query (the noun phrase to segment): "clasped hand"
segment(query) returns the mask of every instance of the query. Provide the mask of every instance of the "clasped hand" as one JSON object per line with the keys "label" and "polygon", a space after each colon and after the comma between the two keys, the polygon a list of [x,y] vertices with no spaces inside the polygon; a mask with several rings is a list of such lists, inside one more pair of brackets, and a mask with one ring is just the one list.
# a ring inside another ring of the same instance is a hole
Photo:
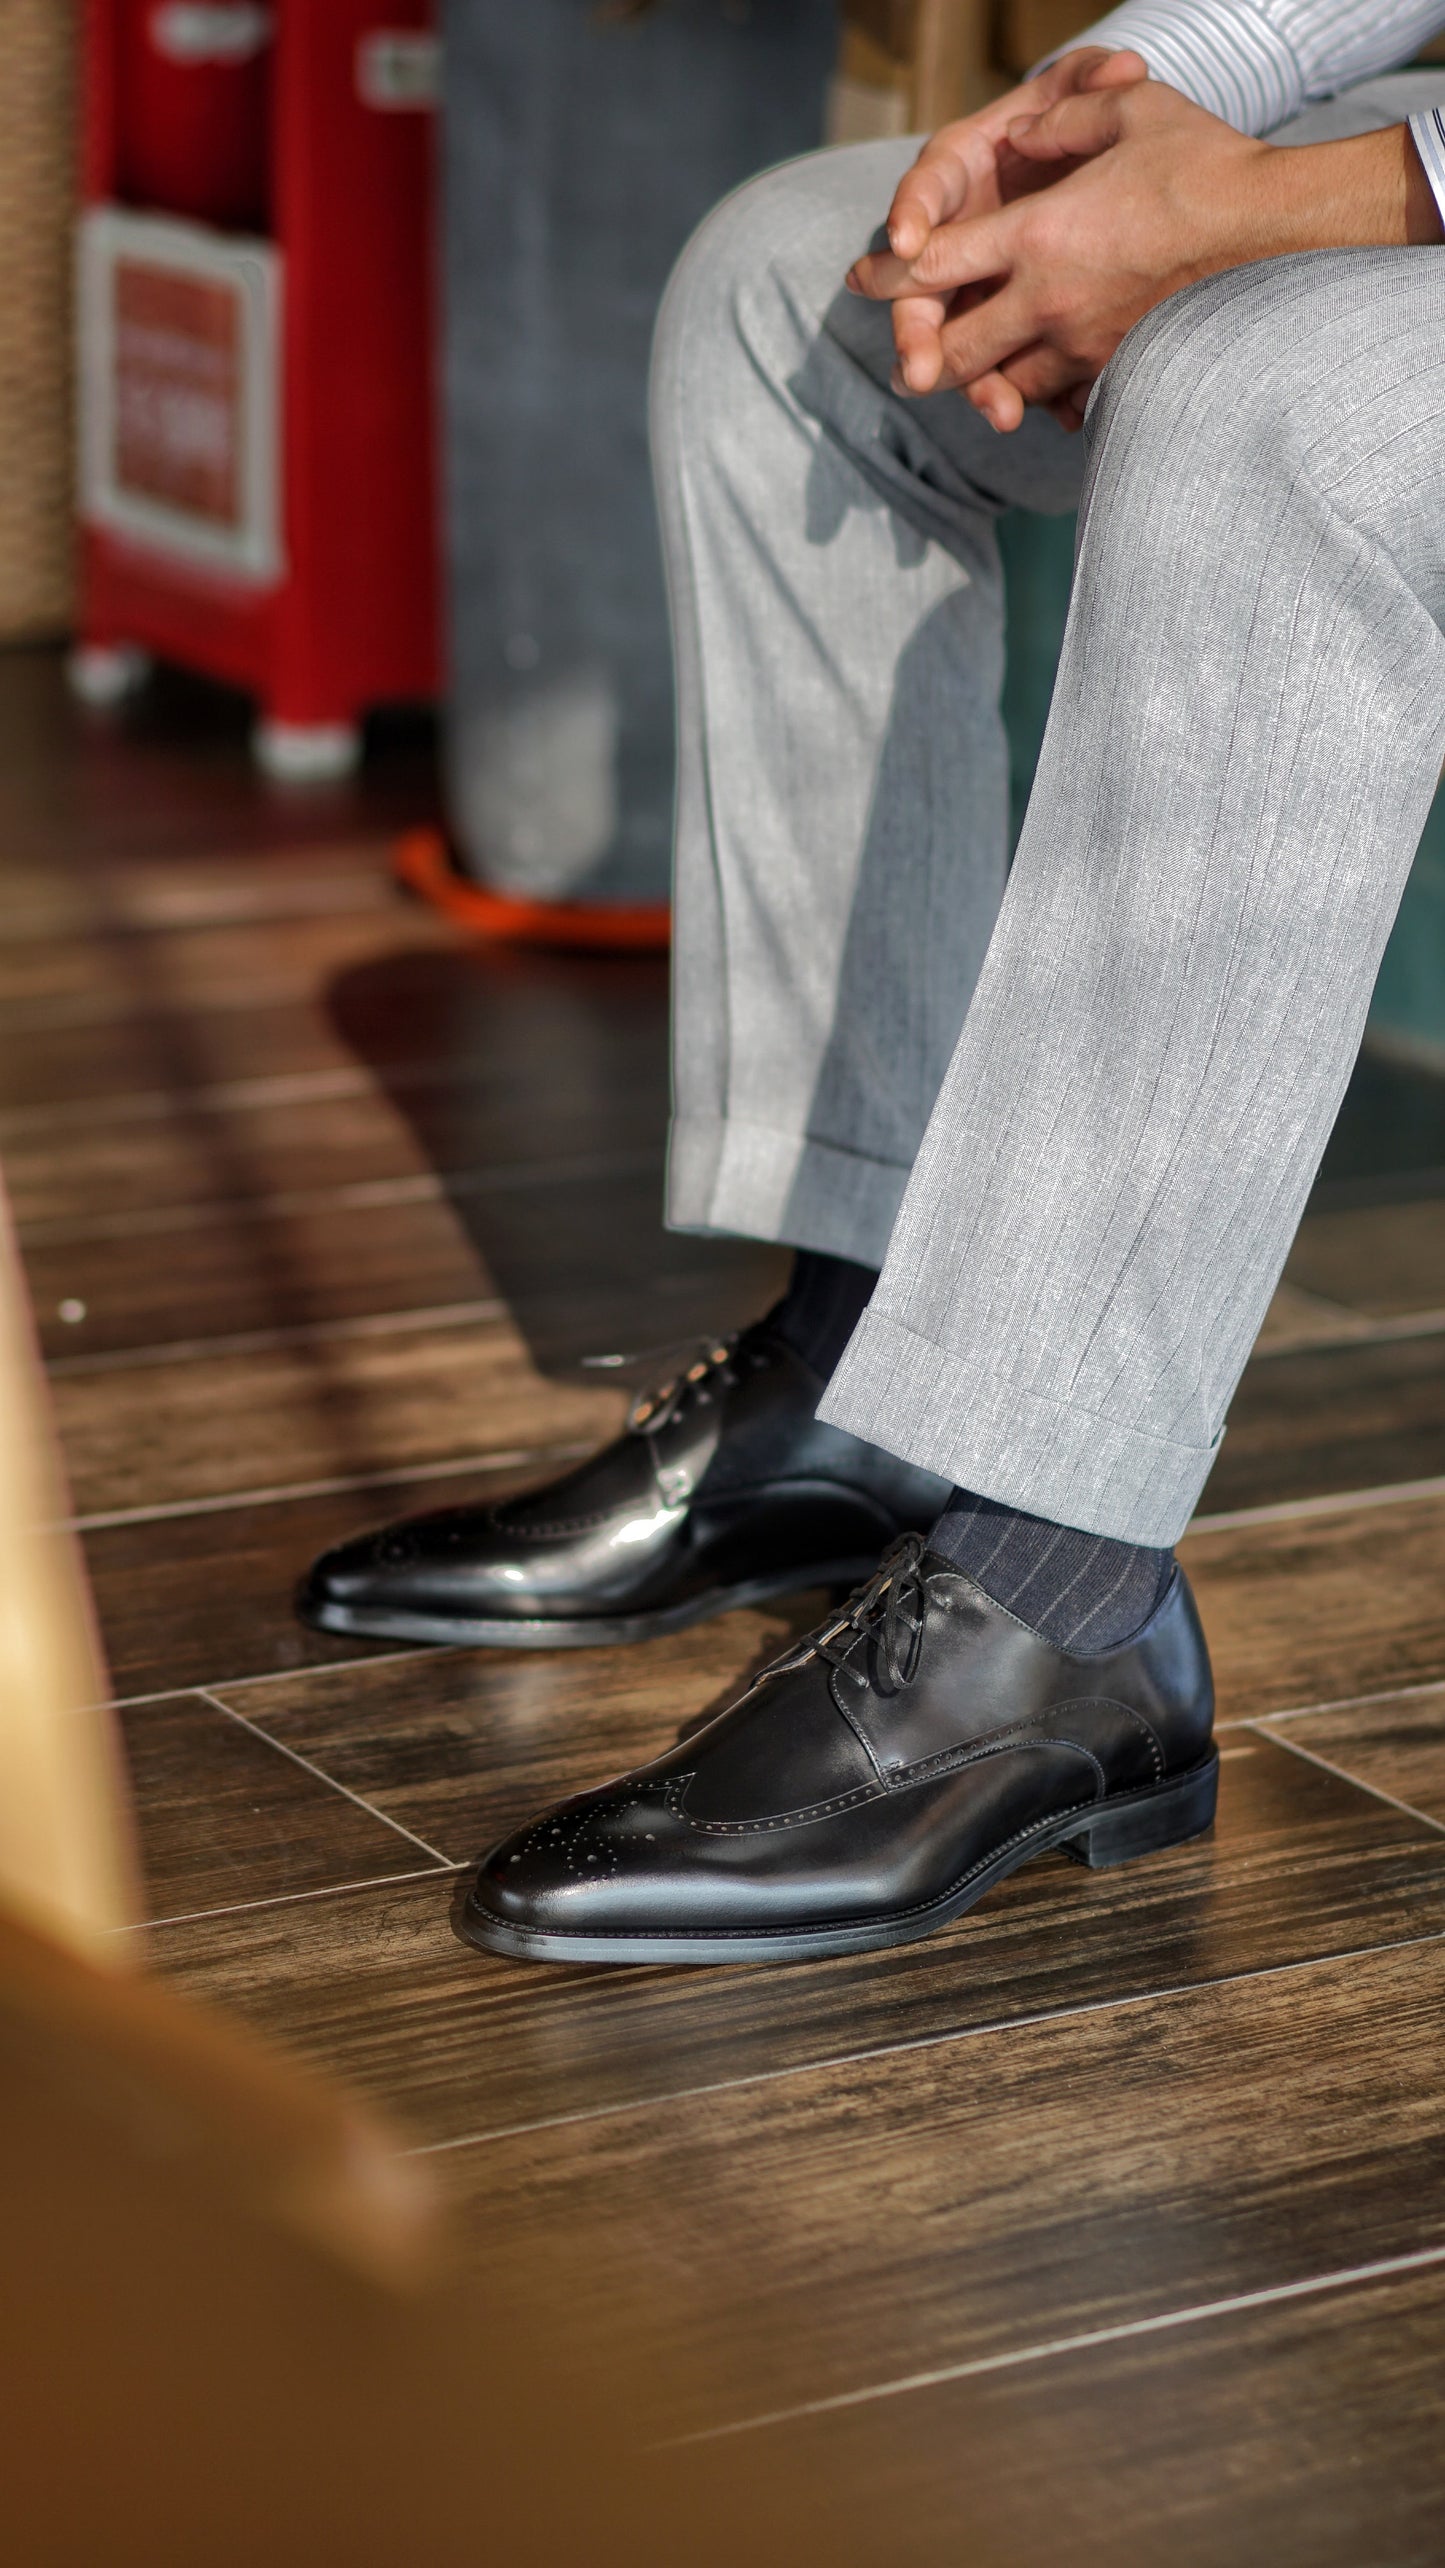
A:
{"label": "clasped hand", "polygon": [[1080,425],[1090,388],[1129,329],[1156,303],[1206,273],[1313,241],[1296,219],[1295,169],[1281,182],[1276,166],[1314,161],[1321,147],[1286,150],[1246,137],[1149,75],[1139,54],[1090,48],[1075,51],[983,112],[936,133],[898,187],[888,218],[889,249],[861,257],[847,278],[856,293],[892,303],[896,351],[894,388],[905,395],[957,389],[1001,432],[1018,428],[1028,404],[1044,405],[1070,429]]}

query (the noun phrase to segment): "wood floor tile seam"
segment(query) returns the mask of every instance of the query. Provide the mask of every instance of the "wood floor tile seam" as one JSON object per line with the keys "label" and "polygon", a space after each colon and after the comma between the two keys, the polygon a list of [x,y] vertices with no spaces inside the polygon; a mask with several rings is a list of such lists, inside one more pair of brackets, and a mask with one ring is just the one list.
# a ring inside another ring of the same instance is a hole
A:
{"label": "wood floor tile seam", "polygon": [[379,1467],[368,1472],[293,1483],[260,1485],[253,1489],[164,1502],[138,1508],[98,1511],[65,1520],[71,1530],[84,1535],[239,1510],[363,1492],[380,1487],[447,1480],[472,1475],[495,1474],[578,1459],[596,1449],[593,1443],[570,1442],[502,1449],[434,1462]]}
{"label": "wood floor tile seam", "polygon": [[[1310,1763],[1406,1816],[1436,1836],[1445,1839],[1445,1821],[1438,1820],[1376,1784],[1323,1756],[1290,1737],[1282,1735],[1277,1742],[1291,1754]],[[1263,1739],[1273,1736],[1268,1725],[1272,1716],[1264,1715],[1248,1725]]]}
{"label": "wood floor tile seam", "polygon": [[1445,1330],[1445,1309],[1437,1307],[1424,1311],[1376,1316],[1351,1309],[1348,1305],[1329,1303],[1294,1286],[1294,1292],[1352,1323],[1337,1339],[1311,1336],[1256,1348],[1251,1357],[1252,1365],[1272,1365],[1295,1357],[1324,1354],[1345,1347],[1363,1347],[1433,1336]]}
{"label": "wood floor tile seam", "polygon": [[257,1076],[195,1087],[141,1089],[103,1097],[68,1097],[0,1110],[0,1143],[53,1132],[81,1131],[215,1115],[374,1096],[384,1103],[393,1092],[434,1086],[452,1088],[475,1083],[478,1071],[472,1060],[439,1058],[434,1062],[391,1063],[381,1072],[363,1064]]}
{"label": "wood floor tile seam", "polygon": [[502,1297],[493,1296],[466,1302],[421,1306],[276,1326],[49,1359],[45,1369],[51,1378],[64,1380],[192,1364],[216,1357],[282,1352],[289,1349],[409,1335],[433,1329],[443,1331],[511,1320],[509,1305]]}
{"label": "wood floor tile seam", "polygon": [[[171,1021],[315,1002],[318,994],[317,975],[305,969],[230,980],[217,977],[203,985],[193,985],[185,994],[167,993],[168,1003],[158,1012]],[[79,1027],[134,1023],[138,1010],[131,992],[102,988],[47,998],[0,999],[0,1036],[58,1032]]]}
{"label": "wood floor tile seam", "polygon": [[[351,1668],[363,1665],[369,1669],[391,1668],[411,1662],[419,1667],[440,1664],[465,1655],[474,1645],[463,1643],[429,1643],[403,1642],[385,1650],[369,1645],[365,1660],[329,1659],[307,1668],[265,1670],[227,1679],[211,1677],[205,1681],[208,1687],[228,1695],[240,1690],[251,1692],[274,1686],[294,1686],[298,1679],[312,1675],[336,1678]],[[117,1709],[131,1708],[128,1701],[117,1702]],[[141,1701],[159,1699],[152,1695],[136,1699]],[[169,1687],[167,1693],[185,1689]]]}
{"label": "wood floor tile seam", "polygon": [[172,1684],[127,1696],[108,1698],[104,1705],[80,1707],[86,1710],[104,1709],[114,1712],[130,1712],[168,1703],[182,1695],[214,1691],[228,1695],[242,1689],[250,1690],[273,1684],[294,1685],[298,1676],[336,1676],[355,1666],[384,1669],[411,1659],[419,1662],[442,1661],[460,1653],[464,1645],[422,1644],[407,1643],[388,1650],[377,1650],[358,1660],[324,1660],[307,1667],[263,1671],[236,1678],[208,1678],[203,1685]]}
{"label": "wood floor tile seam", "polygon": [[1201,1979],[1184,1980],[1116,1996],[917,2035],[897,2042],[883,2042],[851,2051],[831,2053],[737,2076],[505,2125],[490,2130],[410,2145],[404,2155],[443,2156],[552,2131],[649,2114],[676,2105],[783,2083],[793,2079],[904,2058],[958,2044],[1056,2026],[1210,1992],[1245,1987],[1314,1970],[1427,1949],[1445,1943],[1445,1927],[1424,1934],[1319,1953]]}
{"label": "wood floor tile seam", "polygon": [[[117,942],[135,937],[287,924],[315,918],[388,915],[401,927],[409,923],[411,911],[399,892],[389,864],[390,835],[310,845],[288,862],[275,845],[172,848],[165,862],[182,865],[195,860],[219,876],[225,868],[274,868],[273,881],[258,881],[248,897],[236,882],[224,886],[213,881],[208,905],[205,885],[188,892],[167,887],[158,900],[138,884],[132,868],[128,894],[124,867],[118,885],[106,882],[103,914],[84,914],[74,905],[32,898],[29,908],[6,908],[2,921],[5,941],[87,944]],[[137,903],[135,914],[127,916],[122,905],[129,898]],[[88,891],[95,876],[81,874],[81,886]],[[337,857],[356,865],[353,873],[334,862]]]}
{"label": "wood floor tile seam", "polygon": [[[1331,1320],[1346,1324],[1364,1320],[1368,1326],[1370,1316],[1337,1296],[1324,1293],[1294,1281],[1287,1270],[1280,1280],[1287,1289],[1292,1305],[1304,1304],[1310,1311],[1319,1313]],[[1297,1348],[1287,1344],[1280,1351],[1295,1352]]]}
{"label": "wood floor tile seam", "polygon": [[[271,927],[267,920],[186,923],[101,937],[83,933],[54,940],[58,950],[114,952],[128,962],[151,946],[168,964],[189,959],[178,951],[188,939],[204,940],[211,949],[198,968],[192,952],[190,972],[169,977],[164,989],[140,989],[134,973],[89,987],[0,997],[0,1036],[55,1032],[83,1026],[132,1025],[140,1018],[172,1024],[287,1005],[318,1006],[330,979],[338,970],[388,959],[400,948],[443,954],[455,948],[456,932],[433,911],[397,905],[395,909],[372,906],[320,916],[317,923],[323,930],[351,920],[364,930],[315,957],[304,943],[287,945],[285,961],[260,961],[247,973],[237,972],[232,950],[229,970],[220,966],[221,943]],[[283,932],[305,926],[304,913],[277,923]]]}
{"label": "wood floor tile seam", "polygon": [[1323,1713],[1362,1710],[1378,1704],[1436,1693],[1445,1694],[1445,1677],[1437,1675],[1405,1683],[1394,1684],[1356,1695],[1326,1698],[1295,1706],[1280,1707],[1263,1714],[1240,1714],[1216,1720],[1216,1731],[1251,1728],[1299,1720]]}
{"label": "wood floor tile seam", "polygon": [[1445,2241],[1352,2267],[1332,2269],[1293,2280],[1072,2335],[965,2360],[676,2436],[648,2448],[674,2450],[795,2423],[811,2417],[923,2392],[963,2380],[1073,2357],[1107,2346],[1163,2334],[1293,2302],[1389,2282],[1445,2264]]}
{"label": "wood floor tile seam", "polygon": [[512,1192],[591,1179],[640,1175],[662,1166],[666,1149],[661,1140],[624,1151],[582,1153],[558,1159],[530,1160],[389,1178],[347,1181],[334,1186],[174,1203],[78,1219],[18,1220],[14,1225],[21,1248],[38,1249],[81,1245],[111,1239],[160,1236],[331,1211],[379,1210],[416,1203],[461,1200],[482,1194]]}
{"label": "wood floor tile seam", "polygon": [[1228,1511],[1198,1514],[1187,1526],[1185,1538],[1293,1522],[1332,1518],[1352,1512],[1415,1504],[1445,1495],[1445,1474],[1408,1481],[1333,1492]]}
{"label": "wood floor tile seam", "polygon": [[274,1893],[256,1900],[225,1903],[219,1906],[144,1919],[135,1923],[103,1930],[116,1937],[141,1937],[173,1928],[326,1899],[352,1893],[393,1889],[423,1881],[452,1878],[468,1869],[465,1864],[445,1862],[430,1864],[405,1873],[361,1876],[345,1882],[326,1884],[303,1891]]}
{"label": "wood floor tile seam", "polygon": [[124,945],[141,938],[289,926],[304,922],[394,915],[393,904],[385,895],[385,884],[379,884],[370,897],[345,897],[351,887],[338,884],[339,898],[315,897],[324,885],[287,884],[286,896],[256,904],[219,903],[213,908],[178,909],[173,916],[106,916],[98,934],[95,920],[44,906],[3,912],[3,934],[6,945]]}
{"label": "wood floor tile seam", "polygon": [[318,1764],[275,1736],[205,1686],[193,1690],[197,1696],[310,1775],[421,1850],[439,1867],[454,1868],[454,1859],[449,1858],[414,1831],[390,1816]]}

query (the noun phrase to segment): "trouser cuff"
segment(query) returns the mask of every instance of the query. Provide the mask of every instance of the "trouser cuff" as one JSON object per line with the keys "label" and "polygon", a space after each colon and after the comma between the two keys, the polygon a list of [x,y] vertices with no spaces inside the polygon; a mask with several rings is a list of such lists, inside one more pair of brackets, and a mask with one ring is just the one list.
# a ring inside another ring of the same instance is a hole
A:
{"label": "trouser cuff", "polygon": [[1194,1446],[1167,1441],[988,1372],[870,1307],[863,1317],[817,1411],[819,1417],[971,1492],[1058,1523],[1150,1548],[1172,1548],[1187,1525],[1220,1445]]}
{"label": "trouser cuff", "polygon": [[881,1269],[910,1169],[739,1119],[674,1118],[670,1134],[666,1220],[673,1231],[728,1233],[805,1248]]}

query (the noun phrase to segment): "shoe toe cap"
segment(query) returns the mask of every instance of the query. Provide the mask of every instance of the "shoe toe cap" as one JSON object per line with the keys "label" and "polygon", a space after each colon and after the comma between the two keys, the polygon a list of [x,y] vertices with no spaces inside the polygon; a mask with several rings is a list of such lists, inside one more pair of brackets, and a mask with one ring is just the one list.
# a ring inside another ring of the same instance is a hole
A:
{"label": "shoe toe cap", "polygon": [[415,1541],[408,1528],[400,1526],[354,1537],[330,1547],[316,1558],[298,1585],[300,1599],[343,1604],[361,1603],[400,1580],[417,1567],[418,1553]]}
{"label": "shoe toe cap", "polygon": [[649,1912],[656,1876],[667,1867],[667,1841],[672,1833],[664,1797],[655,1788],[638,1790],[626,1786],[589,1795],[544,1815],[499,1844],[479,1863],[468,1892],[467,1908],[479,1920],[537,1932],[591,1933],[625,1930]]}
{"label": "shoe toe cap", "polygon": [[297,1604],[301,1611],[376,1609],[451,1609],[476,1599],[487,1588],[490,1557],[499,1547],[488,1518],[481,1509],[457,1508],[417,1516],[356,1535],[326,1549],[312,1564],[297,1587]]}

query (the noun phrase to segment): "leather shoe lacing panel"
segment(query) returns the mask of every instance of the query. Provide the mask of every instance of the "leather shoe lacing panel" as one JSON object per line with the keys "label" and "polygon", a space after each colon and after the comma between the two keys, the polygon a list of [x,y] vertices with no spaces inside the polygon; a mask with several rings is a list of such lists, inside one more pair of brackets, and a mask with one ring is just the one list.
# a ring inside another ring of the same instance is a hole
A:
{"label": "leather shoe lacing panel", "polygon": [[707,1406],[716,1395],[735,1386],[745,1370],[764,1371],[772,1359],[751,1330],[701,1341],[694,1359],[661,1386],[644,1392],[634,1401],[627,1420],[627,1432],[654,1436],[693,1406]]}
{"label": "leather shoe lacing panel", "polygon": [[812,1651],[836,1670],[856,1678],[865,1671],[852,1663],[851,1654],[860,1636],[873,1642],[880,1670],[890,1691],[901,1691],[911,1683],[920,1661],[927,1608],[927,1589],[920,1565],[927,1545],[923,1535],[910,1531],[889,1548],[873,1577],[851,1596],[842,1618],[809,1638]]}

